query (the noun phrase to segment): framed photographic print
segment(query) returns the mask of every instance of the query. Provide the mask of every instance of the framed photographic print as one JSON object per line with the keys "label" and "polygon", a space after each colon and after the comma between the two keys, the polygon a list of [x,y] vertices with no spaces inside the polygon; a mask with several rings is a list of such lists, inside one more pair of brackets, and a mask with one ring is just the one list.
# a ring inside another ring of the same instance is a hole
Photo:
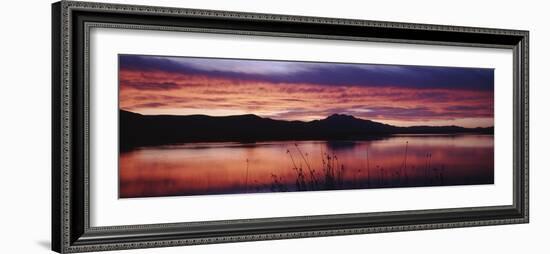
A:
{"label": "framed photographic print", "polygon": [[64,1],[52,5],[52,102],[52,250],[63,253],[354,234],[522,223],[528,223],[528,31],[264,14]]}

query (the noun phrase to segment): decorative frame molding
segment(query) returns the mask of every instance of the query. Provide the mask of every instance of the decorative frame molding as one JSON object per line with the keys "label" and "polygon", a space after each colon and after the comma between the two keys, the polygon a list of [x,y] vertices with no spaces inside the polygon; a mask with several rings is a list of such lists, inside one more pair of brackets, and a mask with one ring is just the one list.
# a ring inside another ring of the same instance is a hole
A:
{"label": "decorative frame molding", "polygon": [[[52,250],[62,253],[67,253],[232,242],[266,240],[431,229],[523,223],[529,222],[529,98],[528,84],[529,60],[529,31],[373,21],[234,12],[83,2],[63,1],[52,4]],[[348,214],[180,223],[103,227],[89,227],[89,142],[89,106],[88,96],[89,86],[89,30],[94,27],[242,34],[251,35],[369,41],[513,49],[514,58],[514,201],[512,206],[501,206]]]}

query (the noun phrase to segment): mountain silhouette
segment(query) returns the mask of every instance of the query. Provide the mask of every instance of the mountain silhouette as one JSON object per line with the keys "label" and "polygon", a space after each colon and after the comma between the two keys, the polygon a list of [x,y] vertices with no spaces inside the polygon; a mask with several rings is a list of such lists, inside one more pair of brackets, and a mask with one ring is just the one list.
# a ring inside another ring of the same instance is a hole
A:
{"label": "mountain silhouette", "polygon": [[244,115],[224,116],[190,115],[181,116],[177,115],[143,115],[123,110],[120,110],[119,118],[120,126],[120,144],[123,149],[139,146],[168,144],[192,142],[217,142],[228,141],[245,142],[287,140],[361,140],[378,138],[395,134],[447,134],[474,133],[493,134],[493,127],[481,128],[467,128],[456,126],[425,126],[399,127],[368,120],[360,119],[350,115],[340,114],[334,114],[324,119],[309,121],[289,121],[266,118],[251,114]]}

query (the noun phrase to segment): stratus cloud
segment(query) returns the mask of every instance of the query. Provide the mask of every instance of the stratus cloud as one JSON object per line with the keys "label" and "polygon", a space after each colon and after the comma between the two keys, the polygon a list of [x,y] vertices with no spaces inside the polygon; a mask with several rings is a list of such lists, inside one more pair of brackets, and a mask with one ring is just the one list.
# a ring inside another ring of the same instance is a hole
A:
{"label": "stratus cloud", "polygon": [[393,85],[379,86],[343,85],[334,86],[312,83],[295,83],[270,82],[262,80],[247,80],[202,74],[193,74],[177,72],[152,70],[145,71],[130,68],[121,70],[119,75],[120,97],[120,108],[144,114],[207,114],[211,115],[252,114],[284,120],[309,120],[320,119],[334,113],[352,114],[357,117],[401,125],[434,124],[454,124],[471,127],[492,125],[493,109],[493,91],[479,90],[434,88],[430,89],[419,89]]}
{"label": "stratus cloud", "polygon": [[185,57],[169,57],[126,55],[119,55],[120,68],[124,70],[131,70],[143,72],[161,72],[177,74],[198,75],[207,76],[211,78],[219,78],[246,81],[257,81],[273,83],[309,83],[330,86],[343,86],[384,87],[388,86],[419,89],[432,89],[436,88],[459,90],[484,91],[492,91],[494,87],[494,69],[424,66],[389,65],[346,63],[330,63],[258,60],[224,59]]}

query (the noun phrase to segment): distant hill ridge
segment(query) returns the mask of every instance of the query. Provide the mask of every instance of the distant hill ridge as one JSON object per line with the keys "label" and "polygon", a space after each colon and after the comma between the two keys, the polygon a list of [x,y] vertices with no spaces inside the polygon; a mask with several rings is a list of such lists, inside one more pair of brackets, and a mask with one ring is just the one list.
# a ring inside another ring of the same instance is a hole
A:
{"label": "distant hill ridge", "polygon": [[470,133],[493,134],[493,127],[479,128],[467,128],[456,126],[424,126],[400,127],[367,120],[360,119],[350,115],[340,114],[334,114],[324,119],[305,122],[301,121],[289,121],[264,118],[253,114],[225,116],[189,115],[143,115],[123,110],[120,110],[120,140],[121,148],[148,145],[155,145],[194,142],[223,142],[228,141],[245,142],[287,140],[362,140],[398,134],[451,134]]}

